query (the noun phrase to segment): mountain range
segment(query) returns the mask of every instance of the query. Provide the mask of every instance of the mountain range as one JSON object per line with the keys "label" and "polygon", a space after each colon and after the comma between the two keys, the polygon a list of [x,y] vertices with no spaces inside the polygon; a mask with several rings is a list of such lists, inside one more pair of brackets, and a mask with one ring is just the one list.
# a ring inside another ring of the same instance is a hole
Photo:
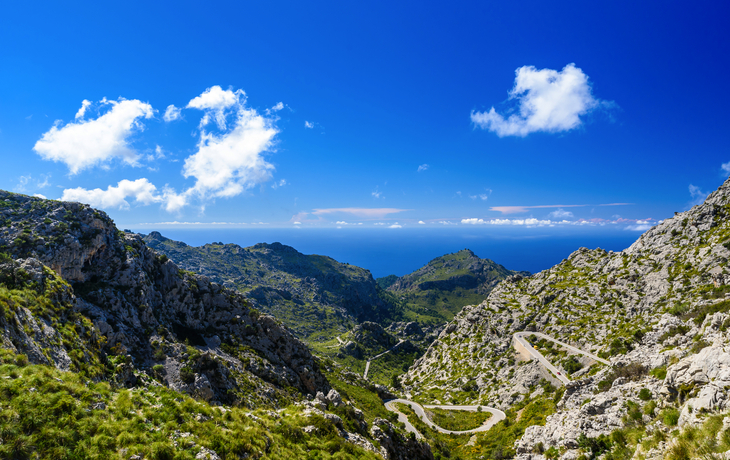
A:
{"label": "mountain range", "polygon": [[[118,230],[107,215],[88,206],[0,192],[0,362],[0,457],[5,458],[436,458],[603,459],[724,458],[730,450],[730,274],[730,179],[698,206],[660,222],[622,252],[579,248],[557,265],[539,273],[514,272],[465,250],[439,257],[412,274],[374,279],[367,270],[275,243],[244,248],[214,242],[196,249],[154,233],[144,236]],[[456,435],[430,429],[405,405],[398,416],[382,403],[397,396],[414,404],[488,408],[501,418],[487,430]]]}

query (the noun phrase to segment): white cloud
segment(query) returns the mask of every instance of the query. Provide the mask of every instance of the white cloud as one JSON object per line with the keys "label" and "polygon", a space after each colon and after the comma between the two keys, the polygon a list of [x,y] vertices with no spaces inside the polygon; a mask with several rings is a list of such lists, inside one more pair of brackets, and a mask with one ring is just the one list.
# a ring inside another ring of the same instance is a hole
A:
{"label": "white cloud", "polygon": [[47,197],[41,194],[37,193],[35,194],[33,194],[33,196],[39,198],[43,199],[47,199]]}
{"label": "white cloud", "polygon": [[[22,193],[28,191],[28,189],[40,189],[48,187],[51,185],[49,181],[50,175],[42,174],[40,175],[42,180],[32,178],[32,174],[28,174],[27,176],[20,176],[18,179],[18,185],[14,187],[14,191]],[[35,184],[33,185],[33,181]]]}
{"label": "white cloud", "polygon": [[171,122],[177,120],[181,118],[181,109],[176,107],[173,105],[169,105],[166,109],[162,119],[166,122]]}
{"label": "white cloud", "polygon": [[293,222],[294,225],[301,225],[301,222],[297,221]]}
{"label": "white cloud", "polygon": [[187,108],[193,108],[207,111],[200,123],[201,128],[208,124],[211,116],[214,117],[216,123],[220,129],[225,129],[226,125],[226,109],[239,105],[241,101],[245,101],[245,93],[241,90],[234,91],[230,90],[224,90],[217,85],[207,89],[201,95],[194,98],[188,103]]}
{"label": "white cloud", "polygon": [[471,225],[509,225],[532,226],[539,226],[552,225],[568,221],[557,222],[549,220],[539,220],[535,218],[519,219],[492,219],[488,220],[473,218],[463,219],[462,218],[461,223]]}
{"label": "white cloud", "polygon": [[157,193],[157,188],[144,177],[135,181],[123,180],[118,183],[116,187],[109,185],[105,191],[99,188],[89,190],[81,188],[65,189],[60,200],[67,201],[75,201],[85,203],[95,207],[104,208],[111,208],[128,209],[130,205],[126,198],[133,198],[136,203],[146,205],[157,202],[161,202],[165,199]]}
{"label": "white cloud", "polygon": [[488,112],[471,112],[471,120],[476,126],[496,133],[499,137],[510,136],[525,136],[533,132],[541,131],[554,133],[572,130],[582,125],[581,117],[602,105],[607,106],[613,105],[612,103],[601,101],[593,97],[587,75],[573,64],[569,64],[560,71],[545,69],[538,70],[533,66],[524,66],[517,69],[514,86],[509,94],[509,98],[516,101],[517,111],[506,118],[492,107]]}
{"label": "white cloud", "polygon": [[45,188],[51,185],[49,180],[50,176],[50,174],[46,175],[42,174],[41,176],[43,179],[43,181],[38,183],[37,186],[39,188]]}
{"label": "white cloud", "polygon": [[89,106],[91,105],[91,101],[84,99],[82,102],[82,106],[78,111],[75,116],[75,119],[83,119],[86,111]]}
{"label": "white cloud", "polygon": [[[116,186],[109,186],[106,190],[77,188],[64,190],[64,199],[83,201],[99,207],[129,209],[129,197],[139,204],[161,203],[168,212],[175,212],[190,204],[193,199],[201,200],[203,210],[207,199],[232,197],[270,179],[274,166],[265,160],[264,154],[272,150],[278,129],[274,126],[275,118],[268,118],[247,107],[245,93],[241,90],[224,90],[215,85],[191,100],[187,106],[205,111],[200,131],[197,152],[186,159],[182,171],[184,177],[196,179],[194,185],[179,192],[167,185],[160,191],[146,179],[120,181]],[[62,127],[55,126],[40,139],[34,148],[43,158],[66,162],[72,174],[97,164],[103,165],[115,157],[135,166],[141,156],[128,146],[128,138],[135,130],[143,128],[138,119],[153,117],[154,111],[151,106],[136,100],[102,101],[101,105],[110,104],[112,108],[96,119],[87,121],[82,118],[89,104],[83,103],[79,121]],[[154,154],[150,153],[144,157],[149,161],[166,157],[161,146],[156,146]],[[220,130],[212,133],[203,128],[213,119]],[[179,116],[180,109],[170,106],[165,115]],[[284,178],[271,186],[277,188],[288,184]],[[284,106],[280,102],[273,109],[280,110]]]}
{"label": "white cloud", "polygon": [[418,224],[425,225],[425,222],[423,221],[418,221]]}
{"label": "white cloud", "polygon": [[418,166],[417,171],[418,172],[426,171],[430,166],[427,164],[423,164]]}
{"label": "white cloud", "polygon": [[[164,151],[161,146],[157,145],[156,146],[154,152],[146,155],[145,158],[146,161],[151,162],[155,160],[162,159],[166,158],[166,155]],[[148,169],[152,170],[152,168],[148,167]]]}
{"label": "white cloud", "polygon": [[396,223],[389,226],[389,228],[402,228],[402,225],[401,225],[396,222]]}
{"label": "white cloud", "polygon": [[[490,207],[490,211],[495,211],[500,212],[503,214],[511,214],[528,212],[531,209],[557,208],[576,207],[582,207],[591,206],[593,205],[581,204],[562,204],[558,205],[548,205],[526,206],[502,206]],[[609,206],[621,206],[630,205],[634,203],[607,203],[595,205],[600,207]]]}
{"label": "white cloud", "polygon": [[440,221],[437,223],[444,225],[456,225],[456,223],[449,221]]}
{"label": "white cloud", "polygon": [[721,168],[724,172],[726,174],[730,174],[730,162],[726,162],[728,163],[723,163],[721,166]]}
{"label": "white cloud", "polygon": [[[487,201],[492,191],[491,189],[485,189],[486,193],[477,194],[473,195],[469,195],[469,196],[472,200],[476,200],[477,198],[483,201]],[[460,196],[460,192],[456,192],[459,193]]]}
{"label": "white cloud", "polygon": [[648,230],[653,226],[649,224],[635,224],[637,225],[632,225],[625,227],[625,230],[634,231],[639,231],[643,232]]}
{"label": "white cloud", "polygon": [[313,129],[314,127],[314,123],[307,121],[305,121],[305,128],[309,129]]}
{"label": "white cloud", "polygon": [[178,193],[172,188],[166,185],[163,189],[163,200],[166,211],[171,212],[178,212],[189,203],[189,197],[187,193]]}
{"label": "white cloud", "polygon": [[31,179],[33,177],[29,174],[28,176],[20,176],[18,180],[18,184],[15,188],[15,191],[19,192],[23,192],[26,191],[26,187]]}
{"label": "white cloud", "polygon": [[689,203],[690,207],[702,204],[705,200],[709,194],[701,191],[699,187],[689,184],[689,191],[692,199]]}
{"label": "white cloud", "polygon": [[222,110],[231,107],[239,102],[239,95],[244,94],[242,90],[234,92],[231,90],[224,90],[218,85],[209,88],[200,95],[190,100],[187,106],[189,108],[194,108],[202,110],[210,109],[211,110]]}
{"label": "white cloud", "polygon": [[[88,121],[79,117],[77,122],[71,122],[61,127],[59,122],[43,135],[33,148],[43,159],[66,163],[71,174],[76,174],[82,170],[97,165],[104,165],[116,157],[131,165],[136,165],[139,155],[129,145],[129,138],[137,131],[144,129],[140,119],[150,119],[154,113],[152,106],[137,100],[107,101],[103,99],[101,105],[111,105],[111,109],[97,118]],[[85,99],[78,114],[83,116],[88,106]]]}
{"label": "white cloud", "polygon": [[574,217],[572,212],[566,211],[561,208],[558,209],[548,214],[548,216],[552,219],[557,219],[572,218]]}
{"label": "white cloud", "polygon": [[277,103],[277,104],[270,108],[265,110],[265,113],[268,115],[282,110],[285,106],[282,102]]}
{"label": "white cloud", "polygon": [[559,220],[528,218],[522,219],[502,219],[496,218],[487,220],[479,218],[466,218],[461,220],[461,224],[468,225],[517,226],[533,227],[556,226],[563,226],[567,225],[574,226],[604,226],[608,224],[632,224],[625,228],[628,230],[646,230],[655,224],[651,218],[641,220],[627,219],[620,218],[615,220],[607,220],[598,218],[589,220],[582,219],[574,220]]}
{"label": "white cloud", "polygon": [[474,225],[479,224],[483,224],[488,223],[482,219],[472,218],[468,218],[466,219],[462,219],[461,222],[463,224],[470,224]]}
{"label": "white cloud", "polygon": [[[226,117],[232,115],[234,119],[232,128],[218,135],[201,129],[197,152],[185,160],[183,174],[186,178],[193,177],[197,180],[195,185],[179,196],[189,197],[197,194],[202,200],[211,197],[230,197],[235,196],[256,185],[270,179],[274,166],[265,160],[263,154],[273,147],[274,138],[278,131],[273,124],[273,120],[260,115],[253,109],[245,108],[245,93],[241,91],[222,91],[219,86],[215,86],[192,100],[188,106],[206,110],[206,116],[215,115],[217,125],[223,129],[226,125]],[[235,100],[231,104],[231,96]]]}
{"label": "white cloud", "polygon": [[375,191],[374,191],[370,194],[375,198],[377,199],[383,197],[381,198],[385,198],[386,197],[382,196],[382,191],[381,193],[378,189],[378,187],[376,187]]}

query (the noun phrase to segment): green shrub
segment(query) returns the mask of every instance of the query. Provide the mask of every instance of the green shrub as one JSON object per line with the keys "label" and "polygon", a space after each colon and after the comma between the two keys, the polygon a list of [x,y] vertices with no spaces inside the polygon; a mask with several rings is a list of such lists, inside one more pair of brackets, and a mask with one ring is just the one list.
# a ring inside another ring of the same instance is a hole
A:
{"label": "green shrub", "polygon": [[558,450],[555,446],[552,446],[544,452],[544,456],[548,459],[552,460],[557,459],[560,455],[560,454]]}
{"label": "green shrub", "polygon": [[643,413],[649,416],[653,416],[657,405],[655,401],[650,401],[645,405],[643,409]]}
{"label": "green shrub", "polygon": [[663,410],[661,416],[663,423],[668,426],[676,426],[678,422],[680,414],[677,408],[670,407]]}
{"label": "green shrub", "polygon": [[160,347],[156,349],[155,350],[153,354],[154,359],[158,361],[162,361],[166,359],[166,355],[163,348],[161,347]]}
{"label": "green shrub", "polygon": [[607,436],[602,434],[595,438],[589,438],[583,432],[577,439],[578,446],[582,449],[591,453],[590,458],[592,459],[596,458],[602,454],[610,451],[612,443],[611,439]]}
{"label": "green shrub", "polygon": [[166,370],[165,371],[165,366],[158,364],[159,365],[154,365],[152,369],[153,371],[154,376],[159,379],[162,379],[165,374]]}
{"label": "green shrub", "polygon": [[24,367],[24,366],[28,365],[28,359],[27,355],[23,354],[18,354],[15,359],[15,364],[20,367]]}
{"label": "green shrub", "polygon": [[154,442],[150,448],[151,458],[157,460],[174,460],[175,454],[175,450],[173,446],[167,443],[159,442]]}
{"label": "green shrub", "polygon": [[570,356],[564,360],[560,363],[567,374],[571,375],[583,368],[583,366],[578,360],[575,356]]}
{"label": "green shrub", "polygon": [[634,362],[625,366],[619,367],[614,367],[611,372],[606,375],[606,378],[598,383],[598,392],[604,392],[611,388],[612,385],[615,380],[620,377],[630,380],[638,380],[647,374],[647,368],[639,363]]}
{"label": "green shrub", "polygon": [[195,374],[192,369],[186,366],[180,369],[180,377],[183,382],[187,384],[192,384],[195,380]]}
{"label": "green shrub", "polygon": [[643,415],[638,405],[629,401],[627,404],[627,424],[641,424],[643,420]]}
{"label": "green shrub", "polygon": [[639,399],[644,400],[642,401],[647,401],[651,400],[652,396],[652,394],[650,390],[646,388],[642,388],[639,393],[638,395]]}
{"label": "green shrub", "polygon": [[667,371],[666,366],[662,366],[651,370],[649,374],[653,376],[659,380],[664,380],[666,377],[666,373]]}

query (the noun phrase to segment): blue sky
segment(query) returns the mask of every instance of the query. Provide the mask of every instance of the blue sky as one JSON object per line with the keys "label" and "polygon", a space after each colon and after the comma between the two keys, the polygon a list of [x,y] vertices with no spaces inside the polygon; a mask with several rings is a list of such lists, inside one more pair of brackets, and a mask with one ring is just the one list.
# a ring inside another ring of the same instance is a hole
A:
{"label": "blue sky", "polygon": [[125,2],[119,5],[77,2],[62,5],[19,2],[0,5],[0,153],[3,159],[0,188],[50,198],[79,200],[105,209],[120,226],[146,231],[174,227],[346,227],[398,228],[454,225],[482,228],[596,226],[638,232],[701,199],[730,174],[730,117],[728,5],[721,2],[462,2],[454,6],[439,2],[270,2]]}

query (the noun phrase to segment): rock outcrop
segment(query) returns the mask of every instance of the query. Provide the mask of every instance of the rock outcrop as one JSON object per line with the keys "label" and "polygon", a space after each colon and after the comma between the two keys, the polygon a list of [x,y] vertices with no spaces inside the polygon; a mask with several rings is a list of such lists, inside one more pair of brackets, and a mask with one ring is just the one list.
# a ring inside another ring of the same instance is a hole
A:
{"label": "rock outcrop", "polygon": [[[44,265],[50,268],[74,288],[65,291],[63,303],[92,324],[89,334],[104,337],[103,355],[126,356],[135,371],[150,374],[170,385],[213,400],[254,404],[258,400],[267,400],[273,404],[289,387],[308,394],[331,389],[308,348],[274,318],[257,313],[241,294],[193,273],[182,270],[169,259],[149,248],[140,236],[119,231],[107,215],[82,204],[53,201],[0,192],[0,220],[4,225],[0,235],[0,245],[32,277],[50,276],[44,270]],[[68,368],[73,347],[67,345],[59,346],[44,354],[35,350],[30,339],[14,339],[20,332],[5,334],[5,340],[15,344],[23,343],[30,358],[37,362],[53,361],[59,368]],[[20,309],[15,312],[22,323],[29,324],[36,341],[53,341],[56,334],[48,324],[39,324]],[[157,366],[170,370],[163,374]]]}
{"label": "rock outcrop", "polygon": [[[610,360],[611,366],[602,366],[584,358],[573,377],[555,411],[541,426],[529,427],[514,448],[519,457],[542,458],[542,451],[553,447],[565,458],[576,458],[601,443],[590,441],[636,424],[667,436],[675,420],[670,411],[677,409],[679,426],[701,423],[706,414],[728,410],[730,380],[730,338],[727,334],[730,284],[730,180],[709,196],[705,203],[657,224],[624,251],[618,252],[580,248],[556,266],[529,277],[513,276],[500,283],[482,304],[465,307],[443,331],[403,379],[406,390],[416,399],[439,393],[442,403],[482,403],[507,409],[519,402],[539,398],[546,375],[540,365],[523,365],[511,346],[513,334],[520,331],[538,331]],[[566,351],[545,343],[534,343],[566,375]],[[657,408],[647,407],[646,396],[650,394]]]}

